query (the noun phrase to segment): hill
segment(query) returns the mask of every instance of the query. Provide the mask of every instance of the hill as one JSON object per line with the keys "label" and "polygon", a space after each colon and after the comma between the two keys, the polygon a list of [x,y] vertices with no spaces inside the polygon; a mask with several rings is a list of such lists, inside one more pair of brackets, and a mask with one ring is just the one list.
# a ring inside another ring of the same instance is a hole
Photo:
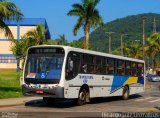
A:
{"label": "hill", "polygon": [[[101,51],[104,52],[108,52],[108,34],[107,36],[106,32],[114,32],[116,33],[112,34],[112,50],[114,50],[120,47],[120,35],[122,31],[125,35],[126,34],[123,39],[125,43],[131,43],[132,41],[139,40],[140,43],[142,43],[142,22],[141,18],[144,17],[146,18],[145,26],[145,30],[146,36],[149,36],[153,31],[153,25],[154,17],[156,18],[157,30],[158,31],[160,31],[160,14],[148,13],[147,14],[143,14],[128,16],[124,18],[114,20],[114,21],[109,22],[104,25],[106,25],[106,29],[98,28],[92,32],[90,34],[90,49],[95,50]],[[79,39],[78,42],[81,42],[83,39],[83,37]]]}

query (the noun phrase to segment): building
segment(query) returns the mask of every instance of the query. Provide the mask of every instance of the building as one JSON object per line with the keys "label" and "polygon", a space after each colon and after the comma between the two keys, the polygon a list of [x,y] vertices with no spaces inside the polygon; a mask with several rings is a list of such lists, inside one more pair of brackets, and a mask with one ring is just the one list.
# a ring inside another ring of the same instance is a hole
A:
{"label": "building", "polygon": [[[35,28],[37,24],[43,24],[48,30],[45,36],[46,39],[50,39],[51,38],[48,26],[46,20],[43,18],[23,18],[23,19],[17,22],[16,20],[14,21],[7,21],[6,23],[9,27],[13,35],[15,40],[19,40],[24,34],[30,30],[34,29]],[[16,58],[12,53],[10,50],[11,50],[11,41],[6,38],[3,31],[0,30],[0,69],[15,69],[17,66],[16,62],[17,64]]]}

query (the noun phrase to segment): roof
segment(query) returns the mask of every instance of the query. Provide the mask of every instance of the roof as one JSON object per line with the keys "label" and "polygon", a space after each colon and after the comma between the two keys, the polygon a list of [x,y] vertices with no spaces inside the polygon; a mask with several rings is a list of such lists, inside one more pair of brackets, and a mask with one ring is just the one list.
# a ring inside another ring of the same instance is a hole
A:
{"label": "roof", "polygon": [[49,32],[49,27],[48,26],[45,18],[22,18],[21,20],[17,21],[18,20],[13,20],[5,21],[5,23],[9,26],[19,26],[17,25],[24,26],[35,26],[39,24],[43,24],[44,25],[46,29],[48,29],[47,33],[46,34],[46,39],[51,39],[50,30]]}
{"label": "roof", "polygon": [[46,21],[45,18],[22,18],[22,19],[18,21],[14,20],[5,21],[6,24],[12,26],[13,24],[13,26],[18,24],[24,26],[34,26],[41,23],[45,25]]}
{"label": "roof", "polygon": [[79,52],[91,54],[100,56],[104,56],[114,58],[126,60],[134,61],[138,62],[145,63],[144,60],[142,60],[131,58],[126,57],[117,55],[110,54],[101,52],[94,51],[88,50],[77,48],[72,47],[68,46],[54,45],[42,45],[38,46],[33,46],[29,48],[34,48],[38,47],[36,48],[41,47],[61,47],[69,51],[78,51]]}

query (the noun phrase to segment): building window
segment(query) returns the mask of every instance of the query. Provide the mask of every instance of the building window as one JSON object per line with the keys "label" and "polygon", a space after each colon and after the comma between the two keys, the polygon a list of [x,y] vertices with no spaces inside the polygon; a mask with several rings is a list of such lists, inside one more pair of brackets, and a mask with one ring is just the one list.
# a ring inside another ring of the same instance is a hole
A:
{"label": "building window", "polygon": [[13,56],[0,56],[0,63],[16,63],[17,61],[15,57]]}

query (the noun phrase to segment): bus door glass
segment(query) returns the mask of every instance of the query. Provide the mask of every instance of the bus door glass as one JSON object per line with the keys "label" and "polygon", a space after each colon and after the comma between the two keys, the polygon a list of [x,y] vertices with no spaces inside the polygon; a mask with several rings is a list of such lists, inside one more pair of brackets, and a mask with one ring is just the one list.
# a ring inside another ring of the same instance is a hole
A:
{"label": "bus door glass", "polygon": [[68,55],[67,59],[66,70],[66,79],[72,79],[78,75],[80,66],[80,54],[75,52],[70,52]]}

